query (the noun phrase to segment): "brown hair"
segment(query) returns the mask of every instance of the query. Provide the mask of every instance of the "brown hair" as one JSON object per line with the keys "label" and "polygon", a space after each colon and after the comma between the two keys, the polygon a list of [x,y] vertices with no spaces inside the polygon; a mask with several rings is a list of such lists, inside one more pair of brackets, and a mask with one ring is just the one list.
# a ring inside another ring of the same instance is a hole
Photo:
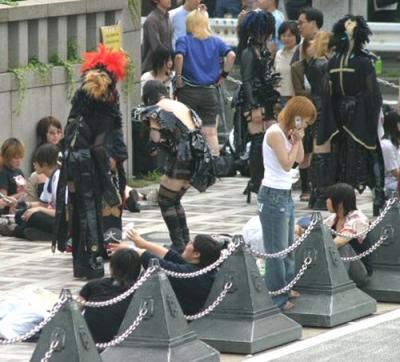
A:
{"label": "brown hair", "polygon": [[302,43],[301,46],[301,53],[303,58],[306,58],[307,53],[306,55],[307,50],[311,44],[312,40],[309,38],[304,38]]}
{"label": "brown hair", "polygon": [[58,129],[62,130],[62,126],[60,121],[56,118],[51,116],[46,116],[48,117],[41,118],[38,122],[36,128],[36,133],[39,141],[39,145],[49,142],[47,140],[47,133],[50,127],[52,126]]}
{"label": "brown hair", "polygon": [[20,141],[16,138],[7,138],[9,139],[5,140],[1,147],[0,154],[0,170],[4,165],[9,166],[13,158],[23,158],[25,153],[25,147],[21,141]]}
{"label": "brown hair", "polygon": [[321,31],[316,34],[313,41],[314,43],[314,58],[327,57],[329,53],[332,46],[332,40],[333,34],[327,31]]}
{"label": "brown hair", "polygon": [[310,125],[314,123],[317,116],[317,112],[315,107],[311,100],[303,96],[297,96],[290,99],[287,103],[285,107],[280,113],[278,117],[279,121],[283,123],[287,130],[294,129],[295,127],[295,118],[300,117],[303,119],[307,118],[307,124]]}

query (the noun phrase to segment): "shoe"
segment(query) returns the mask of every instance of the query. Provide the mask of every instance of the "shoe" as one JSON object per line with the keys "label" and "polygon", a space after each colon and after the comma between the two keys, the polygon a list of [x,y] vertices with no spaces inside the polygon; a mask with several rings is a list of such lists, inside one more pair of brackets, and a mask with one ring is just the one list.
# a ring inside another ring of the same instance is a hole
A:
{"label": "shoe", "polygon": [[36,228],[25,228],[23,231],[23,236],[24,234],[25,238],[31,241],[51,241],[52,239],[52,234],[41,230]]}
{"label": "shoe", "polygon": [[130,189],[129,196],[129,197],[133,199],[136,202],[140,201],[139,200],[139,194],[137,190],[136,189],[132,189],[131,191]]}
{"label": "shoe", "polygon": [[284,312],[286,312],[294,308],[295,305],[292,302],[288,301],[281,307],[281,310]]}
{"label": "shoe", "polygon": [[289,299],[295,299],[300,297],[301,295],[298,291],[292,290],[291,291],[289,295]]}

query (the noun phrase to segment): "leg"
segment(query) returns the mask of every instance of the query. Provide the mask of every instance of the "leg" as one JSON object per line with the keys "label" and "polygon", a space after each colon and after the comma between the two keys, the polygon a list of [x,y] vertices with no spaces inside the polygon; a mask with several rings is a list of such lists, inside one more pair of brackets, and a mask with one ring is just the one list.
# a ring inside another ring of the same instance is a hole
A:
{"label": "leg", "polygon": [[249,191],[257,193],[260,187],[261,182],[264,176],[264,169],[262,151],[262,145],[264,137],[264,133],[257,133],[250,136],[251,141],[250,150],[249,164],[250,176],[250,180],[248,184]]}
{"label": "leg", "polygon": [[206,140],[206,141],[210,148],[213,155],[219,157],[220,154],[218,140],[217,128],[216,125],[214,126],[203,126],[202,128],[202,132]]}
{"label": "leg", "polygon": [[[290,197],[288,204],[288,209],[286,213],[288,218],[288,246],[292,246],[294,239],[295,212],[294,205],[292,198]],[[286,284],[290,283],[294,279],[295,267],[295,253],[292,253],[287,254],[284,260],[285,264],[286,276]]]}
{"label": "leg", "polygon": [[179,194],[179,196],[175,205],[175,207],[179,221],[183,239],[184,244],[186,245],[190,240],[190,234],[189,229],[187,225],[187,221],[184,208],[183,207],[181,203],[181,199],[188,189],[189,188],[182,188]]}

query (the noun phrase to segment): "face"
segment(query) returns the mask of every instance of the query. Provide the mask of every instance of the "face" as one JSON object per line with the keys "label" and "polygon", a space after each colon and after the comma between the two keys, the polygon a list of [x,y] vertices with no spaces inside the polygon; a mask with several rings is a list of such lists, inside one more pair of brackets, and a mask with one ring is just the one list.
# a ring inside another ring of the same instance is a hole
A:
{"label": "face", "polygon": [[63,131],[60,129],[52,125],[51,125],[48,130],[46,136],[47,142],[57,145],[59,142],[63,137]]}
{"label": "face", "polygon": [[167,74],[168,72],[168,74],[172,71],[173,65],[172,57],[171,59],[170,57],[166,63],[165,64],[165,68]]}
{"label": "face", "polygon": [[182,258],[186,260],[187,261],[192,261],[196,259],[200,256],[199,252],[195,251],[193,243],[193,241],[190,241],[186,246],[182,254]]}
{"label": "face", "polygon": [[166,10],[170,9],[171,7],[171,0],[160,0],[157,2],[160,7]]}
{"label": "face", "polygon": [[345,22],[345,26],[346,32],[348,35],[350,39],[352,39],[354,32],[355,29],[357,25],[357,22],[353,20],[349,19]]}
{"label": "face", "polygon": [[280,38],[286,49],[291,49],[295,47],[296,45],[296,36],[289,30],[288,30],[280,36],[282,37]]}
{"label": "face", "polygon": [[21,167],[22,162],[23,158],[21,157],[15,157],[10,160],[10,164],[9,165],[11,169],[17,169]]}
{"label": "face", "polygon": [[186,0],[185,4],[189,10],[190,11],[194,10],[198,8],[202,1],[203,0]]}
{"label": "face", "polygon": [[307,19],[305,14],[300,14],[298,20],[298,28],[303,38],[304,37],[311,37],[315,31],[315,22],[313,21],[309,22]]}

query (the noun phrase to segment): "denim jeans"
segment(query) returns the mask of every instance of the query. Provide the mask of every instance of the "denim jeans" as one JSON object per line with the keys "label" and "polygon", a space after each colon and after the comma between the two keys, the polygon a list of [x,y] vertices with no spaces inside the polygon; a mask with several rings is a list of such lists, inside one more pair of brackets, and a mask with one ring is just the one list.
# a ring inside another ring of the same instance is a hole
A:
{"label": "denim jeans", "polygon": [[[267,253],[275,253],[285,249],[293,243],[294,237],[294,204],[291,195],[291,190],[280,190],[262,186],[258,194],[258,211],[263,233],[264,246]],[[289,253],[285,258],[270,258],[266,259],[266,276],[265,281],[268,290],[273,291],[283,288],[294,278],[294,253]],[[272,298],[275,305],[281,307],[288,301],[289,293],[285,293]]]}

